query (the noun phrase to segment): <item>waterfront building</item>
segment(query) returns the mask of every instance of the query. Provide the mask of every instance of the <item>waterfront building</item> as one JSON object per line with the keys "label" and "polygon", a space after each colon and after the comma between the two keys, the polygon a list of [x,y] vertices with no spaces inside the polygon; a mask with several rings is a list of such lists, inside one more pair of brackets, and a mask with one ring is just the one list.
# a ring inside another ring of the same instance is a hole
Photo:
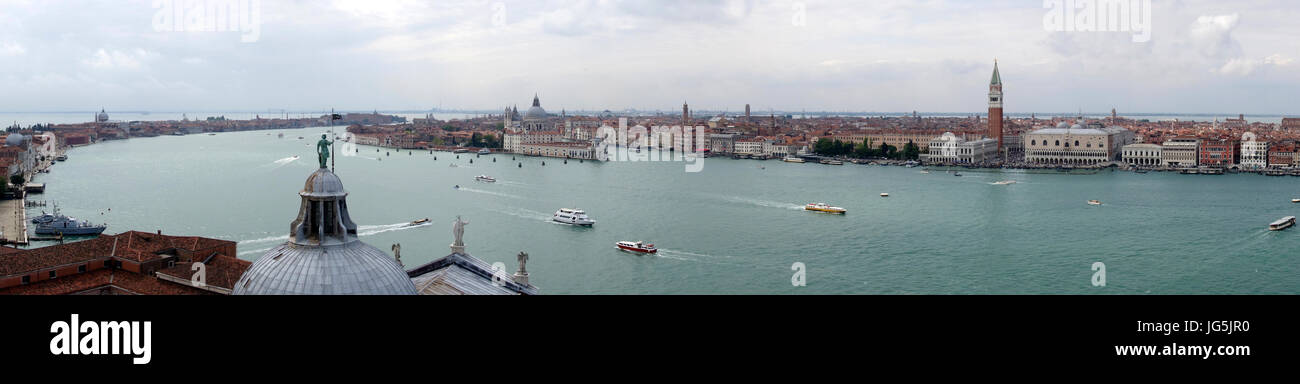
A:
{"label": "waterfront building", "polygon": [[1270,145],[1268,151],[1268,168],[1288,168],[1296,165],[1296,146],[1295,142],[1285,142],[1275,145]]}
{"label": "waterfront building", "polygon": [[1120,148],[1133,142],[1134,133],[1119,127],[1097,128],[1086,128],[1078,124],[1071,126],[1062,121],[1056,128],[1043,128],[1026,133],[1022,140],[1026,142],[1025,151],[1025,162],[1040,164],[1073,165],[1095,165],[1118,160],[1121,154]]}
{"label": "waterfront building", "polygon": [[[190,236],[172,236],[155,233],[131,231],[115,235],[107,235],[83,241],[65,243],[27,250],[0,247],[0,295],[61,295],[66,294],[89,295],[214,295],[230,294],[236,281],[251,264],[236,257],[236,243],[232,241]],[[196,272],[202,269],[202,284],[194,283]],[[195,268],[193,264],[202,264],[203,268]]]}
{"label": "waterfront building", "polygon": [[765,153],[764,148],[766,140],[765,138],[760,136],[761,137],[745,138],[735,140],[734,153],[740,155],[762,156]]}
{"label": "waterfront building", "polygon": [[1255,170],[1268,168],[1268,143],[1264,141],[1258,141],[1256,135],[1252,132],[1246,132],[1242,138],[1240,146],[1240,159],[1239,163],[1242,168]]}
{"label": "waterfront building", "polygon": [[734,152],[736,141],[736,136],[732,134],[717,134],[709,134],[708,149],[710,153],[719,154],[729,154]]}
{"label": "waterfront building", "polygon": [[1001,154],[1003,146],[1003,126],[1004,122],[1003,117],[1003,86],[996,59],[992,77],[989,88],[988,133],[987,137],[994,139],[998,141],[998,153]]}
{"label": "waterfront building", "polygon": [[1130,144],[1122,147],[1122,158],[1124,162],[1130,165],[1145,166],[1161,166],[1163,146],[1155,144]]}
{"label": "waterfront building", "polygon": [[1177,137],[1167,141],[1162,144],[1162,155],[1161,166],[1184,167],[1194,167],[1198,166],[1199,156],[1200,140],[1192,137]]}
{"label": "waterfront building", "polygon": [[233,295],[409,295],[417,293],[415,287],[399,263],[382,251],[359,240],[357,236],[357,226],[351,220],[346,201],[347,194],[340,179],[330,170],[322,166],[308,177],[303,188],[298,194],[300,198],[299,213],[291,223],[288,241],[266,252],[252,264],[235,285]]}
{"label": "waterfront building", "polygon": [[541,142],[539,143],[531,143],[518,145],[515,153],[532,156],[538,156],[562,158],[583,159],[592,160],[597,159],[595,151],[590,143],[570,142]]}
{"label": "waterfront building", "polygon": [[997,142],[994,138],[983,138],[976,140],[964,140],[949,131],[938,137],[931,140],[927,143],[928,153],[921,154],[921,161],[928,164],[986,164],[999,161]]}
{"label": "waterfront building", "polygon": [[1209,138],[1200,140],[1200,145],[1198,153],[1198,162],[1199,166],[1227,167],[1237,163],[1239,152],[1237,151],[1238,143],[1236,139],[1222,138]]}

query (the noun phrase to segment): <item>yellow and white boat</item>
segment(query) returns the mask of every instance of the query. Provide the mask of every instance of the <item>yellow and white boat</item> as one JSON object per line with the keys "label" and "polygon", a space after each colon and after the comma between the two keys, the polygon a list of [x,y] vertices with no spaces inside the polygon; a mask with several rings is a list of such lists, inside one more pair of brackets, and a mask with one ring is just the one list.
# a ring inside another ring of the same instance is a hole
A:
{"label": "yellow and white boat", "polygon": [[825,203],[810,203],[805,206],[805,211],[812,211],[825,213],[840,214],[844,214],[848,211],[844,208],[831,206]]}

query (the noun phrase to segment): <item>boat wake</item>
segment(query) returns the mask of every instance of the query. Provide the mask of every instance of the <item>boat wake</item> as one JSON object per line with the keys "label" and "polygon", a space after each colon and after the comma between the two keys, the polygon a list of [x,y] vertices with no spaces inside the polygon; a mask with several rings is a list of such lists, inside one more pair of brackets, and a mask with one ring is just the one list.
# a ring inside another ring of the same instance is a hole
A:
{"label": "boat wake", "polygon": [[791,210],[801,210],[805,207],[800,204],[796,204],[786,203],[741,197],[731,196],[723,199],[732,203],[752,205],[762,207],[786,209]]}
{"label": "boat wake", "polygon": [[510,207],[509,209],[488,209],[489,211],[519,218],[536,220],[558,224],[562,224],[551,220],[552,215],[527,209]]}
{"label": "boat wake", "polygon": [[523,199],[522,197],[515,195],[497,192],[481,190],[461,186],[459,189],[461,191],[490,195],[514,199]]}
{"label": "boat wake", "polygon": [[274,161],[273,164],[274,165],[278,166],[282,166],[293,162],[298,160],[301,157],[297,156],[290,156],[292,157],[288,157]]}
{"label": "boat wake", "polygon": [[240,252],[239,251],[238,256],[243,256],[263,253],[268,251],[275,248],[273,247],[269,247],[271,248],[266,248],[246,251]]}

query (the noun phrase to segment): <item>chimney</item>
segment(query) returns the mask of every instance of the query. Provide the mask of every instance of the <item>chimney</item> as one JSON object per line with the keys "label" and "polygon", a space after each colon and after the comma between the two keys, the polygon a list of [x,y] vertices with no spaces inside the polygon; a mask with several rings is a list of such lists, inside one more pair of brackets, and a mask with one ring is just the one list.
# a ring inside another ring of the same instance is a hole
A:
{"label": "chimney", "polygon": [[162,235],[162,231],[159,229],[158,231],[157,229],[157,234],[160,235]]}

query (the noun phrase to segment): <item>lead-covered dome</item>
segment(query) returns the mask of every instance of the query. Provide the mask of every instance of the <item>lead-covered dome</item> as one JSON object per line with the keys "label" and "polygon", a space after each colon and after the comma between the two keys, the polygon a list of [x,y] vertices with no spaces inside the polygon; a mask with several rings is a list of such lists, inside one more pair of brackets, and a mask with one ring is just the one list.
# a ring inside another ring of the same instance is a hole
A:
{"label": "lead-covered dome", "polygon": [[5,144],[9,146],[20,146],[25,143],[26,137],[21,134],[17,133],[12,133],[7,136],[5,140]]}
{"label": "lead-covered dome", "polygon": [[535,95],[533,103],[529,110],[526,113],[524,117],[525,120],[538,120],[547,118],[548,116],[547,112],[540,106],[539,98]]}
{"label": "lead-covered dome", "polygon": [[298,216],[290,225],[289,241],[268,251],[253,263],[236,284],[232,293],[237,295],[416,295],[416,289],[407,274],[395,260],[382,251],[357,239],[357,226],[350,218],[346,202],[346,193],[339,178],[331,170],[320,168],[308,177],[303,189],[299,194],[301,202]]}

